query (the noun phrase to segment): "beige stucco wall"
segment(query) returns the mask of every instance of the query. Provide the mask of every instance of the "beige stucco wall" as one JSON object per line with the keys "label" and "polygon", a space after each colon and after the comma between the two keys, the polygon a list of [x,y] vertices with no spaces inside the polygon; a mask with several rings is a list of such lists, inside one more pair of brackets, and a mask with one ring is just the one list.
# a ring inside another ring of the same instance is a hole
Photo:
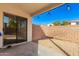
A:
{"label": "beige stucco wall", "polygon": [[[28,26],[27,31],[27,40],[28,42],[32,40],[32,21],[31,16],[27,13],[24,12],[16,6],[15,6],[11,4],[10,5],[8,4],[0,4],[0,32],[4,31],[3,30],[3,12],[9,13],[12,14],[23,17],[28,18],[28,21],[27,28]],[[3,47],[3,37],[1,35],[0,40],[0,48]]]}
{"label": "beige stucco wall", "polygon": [[[3,25],[2,27],[3,23],[2,24],[3,21],[3,14],[4,13],[0,12],[0,32],[3,33]],[[0,48],[3,47],[3,36],[0,36]]]}

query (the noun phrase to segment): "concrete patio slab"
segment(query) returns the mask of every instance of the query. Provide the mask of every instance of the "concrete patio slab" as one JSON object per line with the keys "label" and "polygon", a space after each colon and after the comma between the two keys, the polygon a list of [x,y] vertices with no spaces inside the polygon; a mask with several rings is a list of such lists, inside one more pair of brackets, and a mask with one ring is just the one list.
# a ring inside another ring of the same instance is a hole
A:
{"label": "concrete patio slab", "polygon": [[57,46],[56,47],[54,43],[52,43],[49,39],[45,39],[43,40],[39,40],[39,46],[38,44],[39,48],[38,46],[39,55],[48,56],[66,56],[66,54],[60,50]]}
{"label": "concrete patio slab", "polygon": [[16,46],[10,47],[12,48],[0,49],[0,56],[65,56],[67,55],[63,52],[57,47],[48,39],[42,39],[44,40],[33,41],[35,42],[30,42]]}

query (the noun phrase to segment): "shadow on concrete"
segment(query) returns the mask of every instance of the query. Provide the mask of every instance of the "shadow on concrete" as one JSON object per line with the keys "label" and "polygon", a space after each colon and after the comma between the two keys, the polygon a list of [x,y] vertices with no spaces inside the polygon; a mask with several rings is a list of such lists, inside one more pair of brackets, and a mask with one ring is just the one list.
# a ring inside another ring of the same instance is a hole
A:
{"label": "shadow on concrete", "polygon": [[69,56],[71,55],[64,50],[52,40],[50,39],[52,38],[47,38],[56,46],[68,56]]}

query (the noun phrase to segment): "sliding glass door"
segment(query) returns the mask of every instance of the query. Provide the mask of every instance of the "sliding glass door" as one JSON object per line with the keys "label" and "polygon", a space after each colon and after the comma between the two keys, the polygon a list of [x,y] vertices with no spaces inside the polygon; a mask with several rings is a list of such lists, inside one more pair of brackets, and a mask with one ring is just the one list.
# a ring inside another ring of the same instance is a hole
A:
{"label": "sliding glass door", "polygon": [[17,38],[16,36],[17,40],[26,40],[27,38],[27,22],[25,18],[20,17],[16,17],[17,23]]}
{"label": "sliding glass door", "polygon": [[22,17],[17,16],[8,14],[4,14],[3,25],[4,25],[3,28],[4,36],[3,37],[4,41],[4,45],[9,44],[18,43],[23,42],[27,40],[27,19]]}

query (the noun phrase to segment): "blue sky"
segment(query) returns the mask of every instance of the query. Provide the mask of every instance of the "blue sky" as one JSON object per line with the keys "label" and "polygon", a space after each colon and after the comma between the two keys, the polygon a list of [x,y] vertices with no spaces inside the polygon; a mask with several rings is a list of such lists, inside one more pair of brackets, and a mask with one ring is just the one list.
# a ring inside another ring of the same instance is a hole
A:
{"label": "blue sky", "polygon": [[[56,21],[60,21],[69,20],[79,20],[79,3],[66,3],[63,5],[58,7],[43,13],[32,17],[32,24],[40,25],[44,24],[44,25],[52,23]],[[71,7],[70,8],[70,10],[68,10],[67,6]]]}
{"label": "blue sky", "polygon": [[9,23],[9,17],[5,16],[4,17],[4,23]]}

